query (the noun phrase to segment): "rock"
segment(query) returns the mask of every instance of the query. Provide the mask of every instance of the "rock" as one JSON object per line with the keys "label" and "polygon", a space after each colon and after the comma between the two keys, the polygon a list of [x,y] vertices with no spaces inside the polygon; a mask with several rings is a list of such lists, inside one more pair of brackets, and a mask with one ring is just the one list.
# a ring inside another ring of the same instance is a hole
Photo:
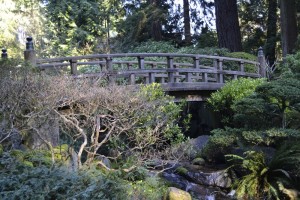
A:
{"label": "rock", "polygon": [[230,176],[227,172],[226,170],[221,170],[217,171],[208,173],[200,172],[192,172],[190,171],[184,175],[188,180],[192,180],[194,182],[198,184],[210,186],[214,186],[224,188],[228,188],[231,186],[232,182],[232,180]]}
{"label": "rock", "polygon": [[231,186],[232,182],[232,180],[229,175],[227,171],[226,170],[222,170],[220,171],[219,171],[212,173],[208,176],[207,177],[208,185],[221,187],[224,188],[229,188]]}
{"label": "rock", "polygon": [[182,144],[178,147],[177,148],[174,153],[177,157],[181,157],[183,156],[187,158],[188,159],[195,159],[207,143],[209,139],[209,135],[203,135],[196,138],[192,139]]}
{"label": "rock", "polygon": [[176,168],[175,172],[179,174],[180,175],[184,175],[188,173],[188,170],[185,168],[181,166],[181,167]]}
{"label": "rock", "polygon": [[101,161],[102,164],[105,165],[106,168],[111,168],[111,164],[110,160],[106,157],[102,155],[100,155],[96,157],[95,160],[97,160]]}
{"label": "rock", "polygon": [[28,122],[30,126],[35,128],[35,131],[31,131],[27,133],[28,137],[24,138],[26,143],[30,149],[41,149],[48,150],[49,148],[48,144],[51,144],[52,147],[55,147],[59,145],[59,121],[55,114],[51,113],[45,120],[45,117],[35,118]]}
{"label": "rock", "polygon": [[192,139],[189,141],[191,148],[190,154],[190,158],[192,159],[196,158],[197,154],[199,154],[204,147],[207,143],[209,139],[210,136],[208,135],[203,135],[201,136],[200,136],[194,139]]}
{"label": "rock", "polygon": [[167,200],[192,200],[192,199],[191,195],[187,192],[177,188],[173,187],[169,187],[168,193],[168,197]]}
{"label": "rock", "polygon": [[236,190],[231,190],[227,195],[228,197],[233,198],[234,198],[236,194]]}
{"label": "rock", "polygon": [[195,158],[192,162],[193,165],[198,165],[202,166],[205,165],[205,160],[202,158]]}

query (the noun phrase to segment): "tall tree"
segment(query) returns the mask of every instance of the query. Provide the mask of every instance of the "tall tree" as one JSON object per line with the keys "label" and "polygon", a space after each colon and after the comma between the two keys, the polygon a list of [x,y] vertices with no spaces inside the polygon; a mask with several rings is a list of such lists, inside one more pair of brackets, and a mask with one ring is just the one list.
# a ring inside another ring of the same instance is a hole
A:
{"label": "tall tree", "polygon": [[241,38],[240,28],[239,26],[238,17],[237,0],[215,0],[215,2],[216,26],[217,30],[218,40],[219,47],[226,48],[230,49],[229,50],[234,52],[243,50],[242,49]]}
{"label": "tall tree", "polygon": [[296,43],[298,34],[296,14],[296,0],[280,0],[281,29],[282,47],[282,53],[284,58],[287,54],[288,54],[292,53]]}
{"label": "tall tree", "polygon": [[269,62],[270,66],[272,66],[275,61],[276,57],[276,51],[277,33],[277,17],[278,19],[277,12],[277,6],[278,8],[277,0],[268,0],[268,10],[267,29],[267,39],[265,49],[265,53],[266,57]]}
{"label": "tall tree", "polygon": [[190,45],[192,40],[191,34],[190,15],[190,5],[189,0],[183,0],[183,9],[184,25],[184,29],[185,43],[186,45]]}

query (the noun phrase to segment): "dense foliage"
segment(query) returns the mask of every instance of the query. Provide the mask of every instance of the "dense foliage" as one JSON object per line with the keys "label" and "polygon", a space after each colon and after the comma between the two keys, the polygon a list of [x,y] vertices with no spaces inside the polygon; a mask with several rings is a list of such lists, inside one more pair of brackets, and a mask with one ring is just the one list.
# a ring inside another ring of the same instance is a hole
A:
{"label": "dense foliage", "polygon": [[[247,96],[238,88],[243,88],[242,84],[237,84],[239,81],[227,83],[220,91],[213,94],[208,101],[211,106],[216,109],[230,110],[230,112],[224,114],[225,118],[231,117],[231,124],[225,122],[225,125],[230,126],[223,129],[218,129],[211,132],[213,134],[202,152],[203,156],[211,161],[217,162],[224,161],[224,155],[229,154],[230,162],[234,161],[233,168],[238,174],[240,178],[233,187],[237,192],[238,198],[245,198],[256,199],[260,198],[269,199],[297,199],[299,188],[299,180],[298,161],[300,132],[299,131],[299,109],[300,95],[299,90],[300,86],[299,77],[299,55],[297,54],[288,56],[285,62],[279,67],[278,74],[269,81],[262,81],[250,90]],[[235,153],[238,155],[233,155],[230,153]],[[244,156],[240,155],[244,152]]]}
{"label": "dense foliage", "polygon": [[[133,170],[130,175],[121,170],[117,170],[112,172],[105,172],[95,165],[78,171],[71,171],[66,166],[58,167],[57,166],[50,168],[44,161],[45,155],[41,156],[33,152],[13,152],[9,153],[1,153],[0,158],[0,195],[1,199],[76,199],[157,199],[161,199],[167,189],[157,177],[149,178],[144,178],[147,176],[137,176],[132,174],[143,173],[137,170]],[[36,155],[27,156],[33,153]],[[33,159],[35,164],[32,165]],[[19,157],[25,157],[22,159]]]}
{"label": "dense foliage", "polygon": [[[281,52],[278,43],[280,39],[279,24],[282,30],[282,45],[291,53],[295,49],[298,30],[294,19],[299,9],[299,3],[294,0],[290,3],[295,6],[289,7],[283,2],[278,12],[278,2],[273,0],[261,1],[242,1],[232,0],[230,8],[238,7],[229,13],[224,12],[216,6],[219,1],[203,0],[185,0],[177,1],[173,0],[121,1],[110,1],[86,0],[78,2],[71,0],[56,1],[50,0],[35,0],[31,1],[19,0],[6,0],[1,2],[1,20],[0,25],[4,31],[0,34],[0,46],[7,48],[10,57],[21,57],[24,46],[26,36],[33,36],[39,56],[47,57],[97,53],[124,52],[131,51],[132,47],[148,40],[160,41],[169,41],[177,47],[189,46],[210,47],[224,47],[233,51],[231,45],[236,43],[248,53],[255,54],[259,46],[265,46],[267,59],[273,64],[276,59],[280,58]],[[215,20],[216,16],[220,16],[220,19],[227,19],[223,23],[229,23],[223,31]],[[228,39],[224,38],[231,30],[233,34],[228,35]],[[282,21],[278,22],[280,12]],[[233,22],[238,22],[233,28]],[[294,24],[287,24],[292,20]],[[241,51],[240,47],[234,51]],[[292,34],[284,34],[288,31]],[[236,37],[240,34],[244,37]],[[286,56],[286,49],[283,54]],[[290,20],[286,21],[287,16]]]}
{"label": "dense foliage", "polygon": [[257,86],[263,83],[265,81],[262,79],[251,79],[239,78],[241,79],[231,81],[226,84],[222,89],[212,94],[210,98],[208,100],[208,105],[213,108],[212,109],[220,114],[222,122],[226,125],[232,125],[233,123],[233,117],[234,113],[233,108],[234,103],[243,98],[252,94]]}

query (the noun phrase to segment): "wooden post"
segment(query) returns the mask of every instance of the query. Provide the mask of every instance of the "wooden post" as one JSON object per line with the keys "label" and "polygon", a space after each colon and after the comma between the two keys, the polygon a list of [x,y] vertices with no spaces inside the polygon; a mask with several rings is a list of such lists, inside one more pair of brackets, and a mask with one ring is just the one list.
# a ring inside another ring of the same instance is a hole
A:
{"label": "wooden post", "polygon": [[195,57],[193,57],[194,63],[194,68],[198,69],[199,67],[199,57],[197,56]]}
{"label": "wooden post", "polygon": [[149,83],[154,83],[155,81],[155,73],[150,72],[149,75]]}
{"label": "wooden post", "polygon": [[8,57],[7,51],[4,47],[2,50],[1,58],[3,59],[7,59]]}
{"label": "wooden post", "polygon": [[144,69],[144,57],[140,56],[138,56],[138,59],[139,69]]}
{"label": "wooden post", "polygon": [[[216,58],[214,59],[213,60],[213,67],[217,72],[218,66],[218,59]],[[216,81],[217,83],[218,81],[218,74],[216,73],[215,72],[214,77]],[[215,52],[214,56],[218,56]]]}
{"label": "wooden post", "polygon": [[258,61],[260,65],[259,66],[259,73],[261,76],[262,77],[266,77],[266,66],[267,68],[265,57],[263,52],[263,48],[261,47],[259,47],[258,52]]}
{"label": "wooden post", "polygon": [[218,64],[218,68],[219,72],[218,70],[219,78],[218,82],[220,83],[224,83],[224,81],[223,72],[220,71],[223,71],[223,60],[221,59],[219,59],[217,60]]}
{"label": "wooden post", "polygon": [[34,49],[33,42],[33,38],[31,37],[27,37],[26,40],[27,40],[26,45],[26,50],[24,52],[24,57],[25,61],[26,61],[31,64],[34,65],[36,65],[36,53]]}
{"label": "wooden post", "polygon": [[[174,69],[173,61],[173,57],[169,56],[167,58],[167,64],[169,69]],[[168,80],[169,78],[168,82],[170,83],[174,83],[174,72],[172,71],[170,72],[168,72]]]}
{"label": "wooden post", "polygon": [[244,61],[240,61],[239,63],[240,67],[240,71],[243,72],[245,72],[244,65]]}
{"label": "wooden post", "polygon": [[77,65],[77,60],[70,60],[69,63],[70,61],[71,71],[72,76],[73,75],[77,75],[78,74]]}
{"label": "wooden post", "polygon": [[113,58],[109,57],[104,58],[106,59],[106,66],[108,70],[108,74],[109,72],[108,76],[109,82],[110,84],[114,84],[115,82],[115,78],[113,72],[113,68],[112,59]]}

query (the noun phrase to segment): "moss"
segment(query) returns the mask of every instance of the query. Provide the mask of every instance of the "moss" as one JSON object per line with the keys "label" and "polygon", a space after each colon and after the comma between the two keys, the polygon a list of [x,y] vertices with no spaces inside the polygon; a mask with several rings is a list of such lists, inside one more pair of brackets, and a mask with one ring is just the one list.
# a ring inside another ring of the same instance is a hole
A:
{"label": "moss", "polygon": [[24,160],[24,156],[25,156],[23,151],[19,150],[12,150],[10,153],[11,156],[19,160],[19,161],[23,161]]}
{"label": "moss", "polygon": [[184,175],[188,173],[188,170],[185,168],[181,166],[181,167],[176,168],[175,172],[181,175]]}
{"label": "moss", "polygon": [[33,163],[29,161],[26,161],[26,160],[22,162],[25,166],[30,167],[34,167]]}
{"label": "moss", "polygon": [[58,162],[65,161],[69,158],[69,154],[68,149],[69,151],[69,146],[67,144],[63,144],[54,148],[53,149],[54,154],[55,158],[56,161]]}

